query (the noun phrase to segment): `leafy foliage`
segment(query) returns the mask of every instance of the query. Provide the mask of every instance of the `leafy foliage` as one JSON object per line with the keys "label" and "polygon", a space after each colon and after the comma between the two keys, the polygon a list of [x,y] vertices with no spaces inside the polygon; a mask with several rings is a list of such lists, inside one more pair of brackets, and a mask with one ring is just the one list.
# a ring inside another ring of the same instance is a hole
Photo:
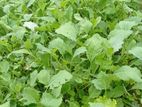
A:
{"label": "leafy foliage", "polygon": [[0,0],[0,107],[141,107],[142,105],[142,29],[142,0]]}
{"label": "leafy foliage", "polygon": [[104,97],[103,99],[102,97],[97,99],[96,99],[94,103],[90,103],[90,107],[116,107],[116,101],[114,100],[108,99]]}
{"label": "leafy foliage", "polygon": [[57,74],[52,77],[49,82],[49,85],[47,85],[51,88],[49,89],[53,89],[59,87],[59,86],[64,84],[69,81],[70,81],[70,80],[72,77],[72,75],[68,72],[64,70],[61,71]]}

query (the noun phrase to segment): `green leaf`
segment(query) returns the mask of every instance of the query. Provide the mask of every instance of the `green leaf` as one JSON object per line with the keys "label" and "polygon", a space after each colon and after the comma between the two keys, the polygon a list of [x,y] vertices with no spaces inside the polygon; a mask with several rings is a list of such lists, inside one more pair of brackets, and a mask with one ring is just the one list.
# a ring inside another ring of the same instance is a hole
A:
{"label": "green leaf", "polygon": [[12,28],[6,24],[4,22],[0,21],[0,36],[4,36],[5,35],[11,31],[12,31]]}
{"label": "green leaf", "polygon": [[142,82],[134,84],[135,85],[131,88],[133,89],[137,89],[142,90]]}
{"label": "green leaf", "polygon": [[98,34],[95,34],[95,35],[88,39],[85,43],[87,50],[87,55],[88,59],[92,62],[96,56],[97,57],[99,55],[101,55],[104,51],[104,54],[110,53],[109,54],[110,57],[112,53],[108,51],[112,50],[111,49],[111,47],[107,40],[108,39],[106,39],[102,37]]}
{"label": "green leaf", "polygon": [[23,26],[33,31],[34,31],[36,27],[37,27],[39,26],[35,23],[30,21],[28,22],[24,22]]}
{"label": "green leaf", "polygon": [[76,41],[78,31],[77,33],[77,29],[74,23],[70,22],[69,22],[67,23],[66,23],[62,25],[57,29],[56,28],[56,33],[60,34],[68,38],[69,39],[74,40],[72,41]]}
{"label": "green leaf", "polygon": [[93,86],[91,86],[88,91],[89,95],[89,98],[96,98],[100,96],[101,92],[102,91],[98,90]]}
{"label": "green leaf", "polygon": [[128,38],[133,32],[131,29],[133,27],[139,24],[139,21],[138,21],[127,19],[128,20],[121,21],[116,25],[114,30],[110,32],[109,37],[109,41],[114,49],[114,52],[119,51],[119,48],[120,50],[124,42],[124,40]]}
{"label": "green leaf", "polygon": [[141,75],[141,74],[140,70],[135,67],[136,68],[133,68],[129,66],[122,66],[122,67],[115,71],[114,75],[115,75],[120,79],[126,81],[132,80],[136,82],[142,82]]}
{"label": "green leaf", "polygon": [[62,71],[58,71],[60,72],[58,73],[52,77],[51,78],[49,82],[48,88],[49,86],[51,90],[52,89],[59,87],[60,86],[61,86],[67,82],[71,80],[72,76],[69,72],[65,70],[60,70]]}
{"label": "green leaf", "polygon": [[61,105],[62,101],[62,97],[59,97],[57,98],[48,93],[44,92],[46,93],[43,93],[42,97],[40,103],[41,101],[41,104],[45,107],[59,107]]}
{"label": "green leaf", "polygon": [[142,102],[142,78],[141,74],[142,70],[142,35],[142,0],[0,0],[0,106],[4,105],[12,107],[90,107],[88,106],[95,107],[138,107]]}
{"label": "green leaf", "polygon": [[120,99],[117,99],[117,107],[124,107],[124,103],[122,98],[118,98]]}
{"label": "green leaf", "polygon": [[87,18],[83,18],[79,15],[81,14],[78,14],[78,13],[74,15],[74,18],[79,21],[78,25],[79,27],[80,33],[88,33],[91,29],[93,25]]}
{"label": "green leaf", "polygon": [[85,33],[83,32],[88,33],[90,31],[93,25],[89,20],[86,19],[88,18],[85,18],[79,21],[81,22],[77,23],[79,24],[80,32],[81,33]]}
{"label": "green leaf", "polygon": [[8,72],[10,65],[9,67],[9,62],[5,61],[1,61],[3,62],[0,62],[0,72],[4,72],[2,73],[7,72]]}
{"label": "green leaf", "polygon": [[29,21],[32,16],[32,14],[24,14],[24,16],[23,16],[25,21]]}
{"label": "green leaf", "polygon": [[65,45],[66,47],[66,45],[62,39],[61,38],[57,38],[51,41],[50,42],[48,47],[50,48],[48,49],[54,49],[54,48],[59,50],[59,52],[63,55],[65,53],[66,49]]}
{"label": "green leaf", "polygon": [[116,103],[117,105],[116,100],[112,100],[105,97],[100,97],[94,100],[96,101],[93,102],[89,102],[89,104],[90,106],[88,107],[116,107]]}
{"label": "green leaf", "polygon": [[134,21],[130,21],[124,20],[125,21],[121,21],[116,25],[115,29],[129,30],[134,26],[138,25],[138,23]]}
{"label": "green leaf", "polygon": [[16,54],[14,55],[19,54],[27,54],[32,56],[33,58],[34,56],[32,53],[25,49],[18,49],[20,50],[13,51],[9,54],[8,55],[9,58],[12,54]]}
{"label": "green leaf", "polygon": [[70,101],[69,103],[69,107],[80,107],[78,103],[79,102],[73,101],[75,102],[71,101],[73,102]]}
{"label": "green leaf", "polygon": [[125,91],[123,86],[118,84],[120,86],[117,86],[109,91],[105,93],[108,95],[106,96],[113,98],[111,97],[116,98],[120,97],[125,94]]}
{"label": "green leaf", "polygon": [[23,38],[26,32],[26,29],[23,27],[18,27],[20,26],[16,27],[12,33],[12,34],[16,36],[17,39],[22,40],[23,40]]}
{"label": "green leaf", "polygon": [[97,75],[97,79],[92,80],[92,82],[96,88],[97,89],[99,90],[108,89],[110,88],[110,84],[112,81],[112,76],[108,74],[101,72]]}
{"label": "green leaf", "polygon": [[85,47],[79,47],[79,48],[75,50],[73,57],[75,57],[81,54],[86,52],[87,51]]}
{"label": "green leaf", "polygon": [[43,52],[51,53],[50,49],[47,48],[41,44],[40,43],[36,43],[37,47],[37,49]]}
{"label": "green leaf", "polygon": [[51,93],[52,93],[52,96],[53,94],[56,98],[60,96],[62,87],[63,86],[59,86],[59,87],[53,89]]}
{"label": "green leaf", "polygon": [[50,72],[47,70],[41,70],[38,74],[38,81],[43,84],[46,85],[49,83],[50,77]]}
{"label": "green leaf", "polygon": [[25,87],[23,90],[22,94],[23,98],[21,100],[25,103],[23,104],[28,105],[34,103],[38,103],[39,99],[40,98],[39,93],[36,89],[29,87]]}
{"label": "green leaf", "polygon": [[38,3],[38,7],[43,11],[47,11],[45,10],[47,5],[47,4],[46,0],[39,0],[41,1],[37,1]]}
{"label": "green leaf", "polygon": [[[114,50],[115,53],[117,50],[118,52],[119,48],[120,50],[123,44],[125,39],[129,37],[132,33],[132,31],[130,30],[114,29],[116,30],[111,31],[109,35],[110,39],[109,37],[109,42],[112,46]],[[116,41],[117,41],[117,42],[116,43]]]}
{"label": "green leaf", "polygon": [[28,5],[27,3],[27,7],[29,7],[37,0],[29,0]]}
{"label": "green leaf", "polygon": [[101,21],[101,17],[97,17],[94,21],[93,24],[94,29]]}
{"label": "green leaf", "polygon": [[71,5],[69,6],[68,7],[65,11],[64,13],[64,17],[65,21],[67,20],[68,21],[72,20],[73,13],[73,9]]}
{"label": "green leaf", "polygon": [[129,53],[133,55],[141,60],[142,60],[142,47],[136,47],[132,48],[130,51],[129,49]]}
{"label": "green leaf", "polygon": [[9,100],[8,102],[4,103],[5,104],[0,105],[0,107],[11,107],[10,104]]}
{"label": "green leaf", "polygon": [[0,7],[0,17],[4,16],[5,14],[2,7]]}
{"label": "green leaf", "polygon": [[74,18],[78,21],[80,21],[84,19],[79,15],[81,14],[77,13],[75,15],[74,13]]}
{"label": "green leaf", "polygon": [[33,71],[30,75],[30,86],[32,86],[32,87],[36,85],[37,76],[38,74],[37,70]]}
{"label": "green leaf", "polygon": [[8,14],[10,11],[10,7],[12,6],[8,4],[3,7],[3,12]]}
{"label": "green leaf", "polygon": [[28,40],[24,42],[25,48],[28,49],[32,49],[32,44],[30,39],[26,39]]}

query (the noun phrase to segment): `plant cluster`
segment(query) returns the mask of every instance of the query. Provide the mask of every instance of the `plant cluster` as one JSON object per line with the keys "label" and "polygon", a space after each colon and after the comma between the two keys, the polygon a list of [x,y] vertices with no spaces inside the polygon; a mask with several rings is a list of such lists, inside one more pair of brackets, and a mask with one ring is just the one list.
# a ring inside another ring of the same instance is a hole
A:
{"label": "plant cluster", "polygon": [[0,103],[0,107],[141,107],[142,105],[142,0],[0,0]]}

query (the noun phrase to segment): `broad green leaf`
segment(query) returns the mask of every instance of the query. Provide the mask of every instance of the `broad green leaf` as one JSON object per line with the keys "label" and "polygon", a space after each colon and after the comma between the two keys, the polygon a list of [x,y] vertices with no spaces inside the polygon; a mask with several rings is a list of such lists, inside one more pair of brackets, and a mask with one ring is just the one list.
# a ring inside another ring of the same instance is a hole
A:
{"label": "broad green leaf", "polygon": [[44,17],[40,17],[40,19],[48,22],[55,22],[55,17],[49,16],[42,16]]}
{"label": "broad green leaf", "polygon": [[101,45],[103,40],[105,39],[101,37],[101,36],[97,34],[87,40],[85,44],[86,44],[87,48],[87,54],[90,61],[94,61],[93,60],[96,56],[102,52],[102,45]]}
{"label": "broad green leaf", "polygon": [[127,12],[128,13],[133,12],[133,9],[126,4],[123,5],[125,6],[123,6]]}
{"label": "broad green leaf", "polygon": [[38,25],[36,23],[32,22],[28,21],[30,22],[24,22],[23,26],[33,31],[34,31],[37,26],[38,28]]}
{"label": "broad green leaf", "polygon": [[79,47],[79,48],[75,50],[73,57],[75,57],[81,54],[86,52],[87,51],[85,47]]}
{"label": "broad green leaf", "polygon": [[72,101],[69,102],[69,107],[80,107],[77,101],[72,102],[74,101],[70,102]]}
{"label": "broad green leaf", "polygon": [[47,4],[46,0],[41,0],[39,1],[38,2],[38,6],[42,11],[46,11],[45,8],[46,10]]}
{"label": "broad green leaf", "polygon": [[107,6],[103,11],[104,13],[108,15],[112,15],[116,13],[116,8],[113,4],[112,6]]}
{"label": "broad green leaf", "polygon": [[81,21],[83,18],[79,15],[81,14],[78,13],[74,14],[74,18],[78,21]]}
{"label": "broad green leaf", "polygon": [[92,80],[93,85],[94,83],[95,88],[99,90],[108,89],[110,88],[110,85],[112,81],[112,76],[108,74],[102,72],[97,75],[97,79]]}
{"label": "broad green leaf", "polygon": [[25,87],[23,90],[22,94],[23,98],[21,100],[25,103],[23,104],[28,105],[34,103],[38,103],[39,99],[40,98],[39,93],[36,89],[29,87]]}
{"label": "broad green leaf", "polygon": [[62,101],[62,97],[59,97],[57,98],[48,93],[44,92],[46,93],[43,93],[42,97],[40,103],[41,101],[41,104],[45,107],[59,107],[61,105]]}
{"label": "broad green leaf", "polygon": [[32,16],[32,14],[26,14],[23,16],[25,21],[29,21]]}
{"label": "broad green leaf", "polygon": [[69,6],[68,7],[65,11],[64,14],[65,23],[67,21],[65,20],[70,21],[72,20],[73,13],[73,9],[71,5]]}
{"label": "broad green leaf", "polygon": [[133,21],[137,23],[137,24],[141,24],[140,23],[142,20],[142,19],[139,15],[137,16],[132,16],[126,19],[126,21]]}
{"label": "broad green leaf", "polygon": [[124,87],[120,85],[120,86],[115,87],[112,91],[111,94],[112,92],[112,97],[115,98],[120,97],[125,94],[125,92]]}
{"label": "broad green leaf", "polygon": [[61,38],[57,38],[51,41],[50,42],[48,47],[50,48],[48,49],[54,49],[54,48],[59,50],[59,52],[63,55],[65,53],[66,49],[66,45],[62,39]]}
{"label": "broad green leaf", "polygon": [[65,42],[66,47],[66,51],[72,55],[73,54],[72,50],[73,52],[73,49],[76,45],[76,43],[72,41],[68,40],[63,41]]}
{"label": "broad green leaf", "polygon": [[0,36],[4,36],[5,35],[11,31],[12,31],[12,28],[6,24],[4,22],[0,21]]}
{"label": "broad green leaf", "polygon": [[1,76],[0,74],[0,78],[1,86],[5,86],[9,85],[11,81],[11,77],[10,73],[3,73]]}
{"label": "broad green leaf", "polygon": [[132,39],[130,42],[126,43],[126,50],[128,51],[134,47],[135,47],[137,43],[136,44],[136,40]]}
{"label": "broad green leaf", "polygon": [[9,86],[11,91],[12,93],[12,91],[16,93],[20,93],[22,88],[23,88],[24,85],[22,84],[20,80],[19,81],[13,80],[11,80],[11,82]]}
{"label": "broad green leaf", "polygon": [[41,70],[38,74],[38,81],[43,84],[46,85],[49,83],[50,77],[50,72],[47,70]]}
{"label": "broad green leaf", "polygon": [[87,18],[83,18],[79,15],[81,14],[78,14],[78,13],[74,15],[74,18],[79,21],[78,26],[79,24],[80,33],[85,33],[83,32],[88,33],[90,31],[93,25]]}
{"label": "broad green leaf", "polygon": [[142,77],[140,70],[135,67],[133,68],[129,66],[125,65],[127,66],[122,66],[122,67],[115,71],[114,75],[115,75],[120,79],[126,81],[132,80],[136,82],[142,82],[141,75]]}
{"label": "broad green leaf", "polygon": [[53,89],[58,87],[61,86],[67,82],[71,80],[72,76],[69,72],[65,70],[62,70],[60,71],[55,75],[52,77],[51,78],[49,82],[48,88],[49,87],[51,88],[49,89]]}
{"label": "broad green leaf", "polygon": [[11,5],[9,4],[5,5],[3,8],[3,12],[8,13],[10,12],[10,9]]}
{"label": "broad green leaf", "polygon": [[96,98],[100,96],[101,92],[102,91],[98,90],[93,86],[91,86],[88,91],[89,95],[89,98]]}
{"label": "broad green leaf", "polygon": [[108,42],[108,40],[102,37],[98,34],[95,34],[95,35],[88,39],[85,43],[87,51],[87,55],[88,59],[92,62],[96,56],[101,55],[104,51],[104,55],[105,54],[109,53],[108,56],[112,56],[110,55],[112,54],[110,50],[112,49],[112,48]]}
{"label": "broad green leaf", "polygon": [[122,98],[118,98],[120,99],[117,99],[117,107],[124,107],[124,103]]}
{"label": "broad green leaf", "polygon": [[89,102],[89,104],[90,106],[88,107],[116,107],[117,102],[115,101],[117,100],[113,100],[105,97],[100,97],[94,100],[96,101],[93,102]]}
{"label": "broad green leaf", "polygon": [[142,82],[134,84],[135,85],[131,88],[133,89],[137,89],[142,90]]}
{"label": "broad green leaf", "polygon": [[22,40],[26,32],[26,29],[23,27],[19,27],[19,26],[15,28],[12,34],[16,36],[19,40]]}
{"label": "broad green leaf", "polygon": [[52,95],[56,96],[54,97],[58,97],[62,94],[61,93],[62,86],[60,86],[58,87],[53,89],[51,93],[52,93]]}
{"label": "broad green leaf", "polygon": [[97,17],[94,21],[93,24],[94,29],[101,21],[101,17]]}
{"label": "broad green leaf", "polygon": [[0,107],[11,107],[10,104],[9,100],[8,102],[4,103],[5,104],[0,105]]}
{"label": "broad green leaf", "polygon": [[0,62],[0,72],[5,73],[3,72],[8,72],[10,65],[9,67],[9,62],[5,61],[1,61],[3,62]]}
{"label": "broad green leaf", "polygon": [[130,2],[132,0],[120,0],[118,1],[125,2]]}
{"label": "broad green leaf", "polygon": [[30,86],[32,87],[36,85],[37,76],[38,74],[37,70],[33,71],[30,75]]}
{"label": "broad green leaf", "polygon": [[[116,29],[112,31],[111,31],[109,35],[110,39],[109,37],[109,42],[112,46],[114,50],[114,52],[118,51],[120,48],[121,50],[121,48],[123,44],[125,39],[129,37],[132,33],[132,31],[130,30]],[[116,43],[116,41],[117,41],[117,42]]]}
{"label": "broad green leaf", "polygon": [[0,7],[0,17],[4,16],[5,14],[2,7]]}
{"label": "broad green leaf", "polygon": [[139,3],[137,4],[142,4],[141,0],[134,0],[134,2]]}
{"label": "broad green leaf", "polygon": [[134,26],[138,25],[138,23],[134,21],[129,21],[125,20],[127,21],[121,21],[116,25],[115,29],[129,30]]}
{"label": "broad green leaf", "polygon": [[46,53],[42,52],[39,51],[40,56],[39,54],[40,59],[40,63],[45,67],[49,67],[50,66],[50,62],[49,62],[51,57],[49,53],[45,52]]}
{"label": "broad green leaf", "polygon": [[29,7],[37,0],[29,0],[28,5],[27,3],[27,7]]}
{"label": "broad green leaf", "polygon": [[25,48],[28,49],[32,49],[32,47],[33,47],[30,39],[27,39],[24,43]]}
{"label": "broad green leaf", "polygon": [[105,107],[105,105],[101,103],[89,103],[90,106],[88,107]]}
{"label": "broad green leaf", "polygon": [[93,25],[89,20],[86,19],[88,18],[85,18],[83,19],[78,23],[80,28],[80,33],[85,33],[83,32],[88,33],[90,31]]}
{"label": "broad green leaf", "polygon": [[142,60],[142,47],[135,47],[130,50],[129,51],[130,54],[134,54],[133,55],[141,60]]}
{"label": "broad green leaf", "polygon": [[114,52],[119,51],[119,48],[120,50],[124,42],[124,40],[128,38],[133,32],[131,29],[133,27],[139,24],[139,21],[136,21],[130,18],[131,19],[127,19],[123,21],[121,21],[116,25],[114,30],[110,32],[109,37],[109,41],[114,49]]}
{"label": "broad green leaf", "polygon": [[69,39],[74,40],[72,41],[76,41],[77,35],[78,34],[77,29],[74,23],[70,22],[66,23],[62,25],[57,29],[56,30],[55,32],[58,34],[60,34],[68,38]]}
{"label": "broad green leaf", "polygon": [[118,86],[116,86],[116,87],[112,89],[107,92],[106,93],[107,96],[112,98],[116,98],[120,97],[125,94],[125,91],[123,86],[118,84]]}
{"label": "broad green leaf", "polygon": [[46,48],[46,47],[39,43],[35,44],[37,45],[37,49],[43,52],[46,52],[51,53],[50,49]]}
{"label": "broad green leaf", "polygon": [[25,49],[21,49],[13,51],[8,55],[9,58],[12,54],[16,54],[14,55],[19,54],[27,54],[32,56],[33,57],[34,57],[32,53]]}
{"label": "broad green leaf", "polygon": [[[139,107],[142,102],[141,94],[142,88],[142,78],[141,73],[142,67],[142,35],[142,0],[0,0],[0,76],[0,107],[81,107],[135,107]],[[111,99],[115,97],[115,100]]]}

